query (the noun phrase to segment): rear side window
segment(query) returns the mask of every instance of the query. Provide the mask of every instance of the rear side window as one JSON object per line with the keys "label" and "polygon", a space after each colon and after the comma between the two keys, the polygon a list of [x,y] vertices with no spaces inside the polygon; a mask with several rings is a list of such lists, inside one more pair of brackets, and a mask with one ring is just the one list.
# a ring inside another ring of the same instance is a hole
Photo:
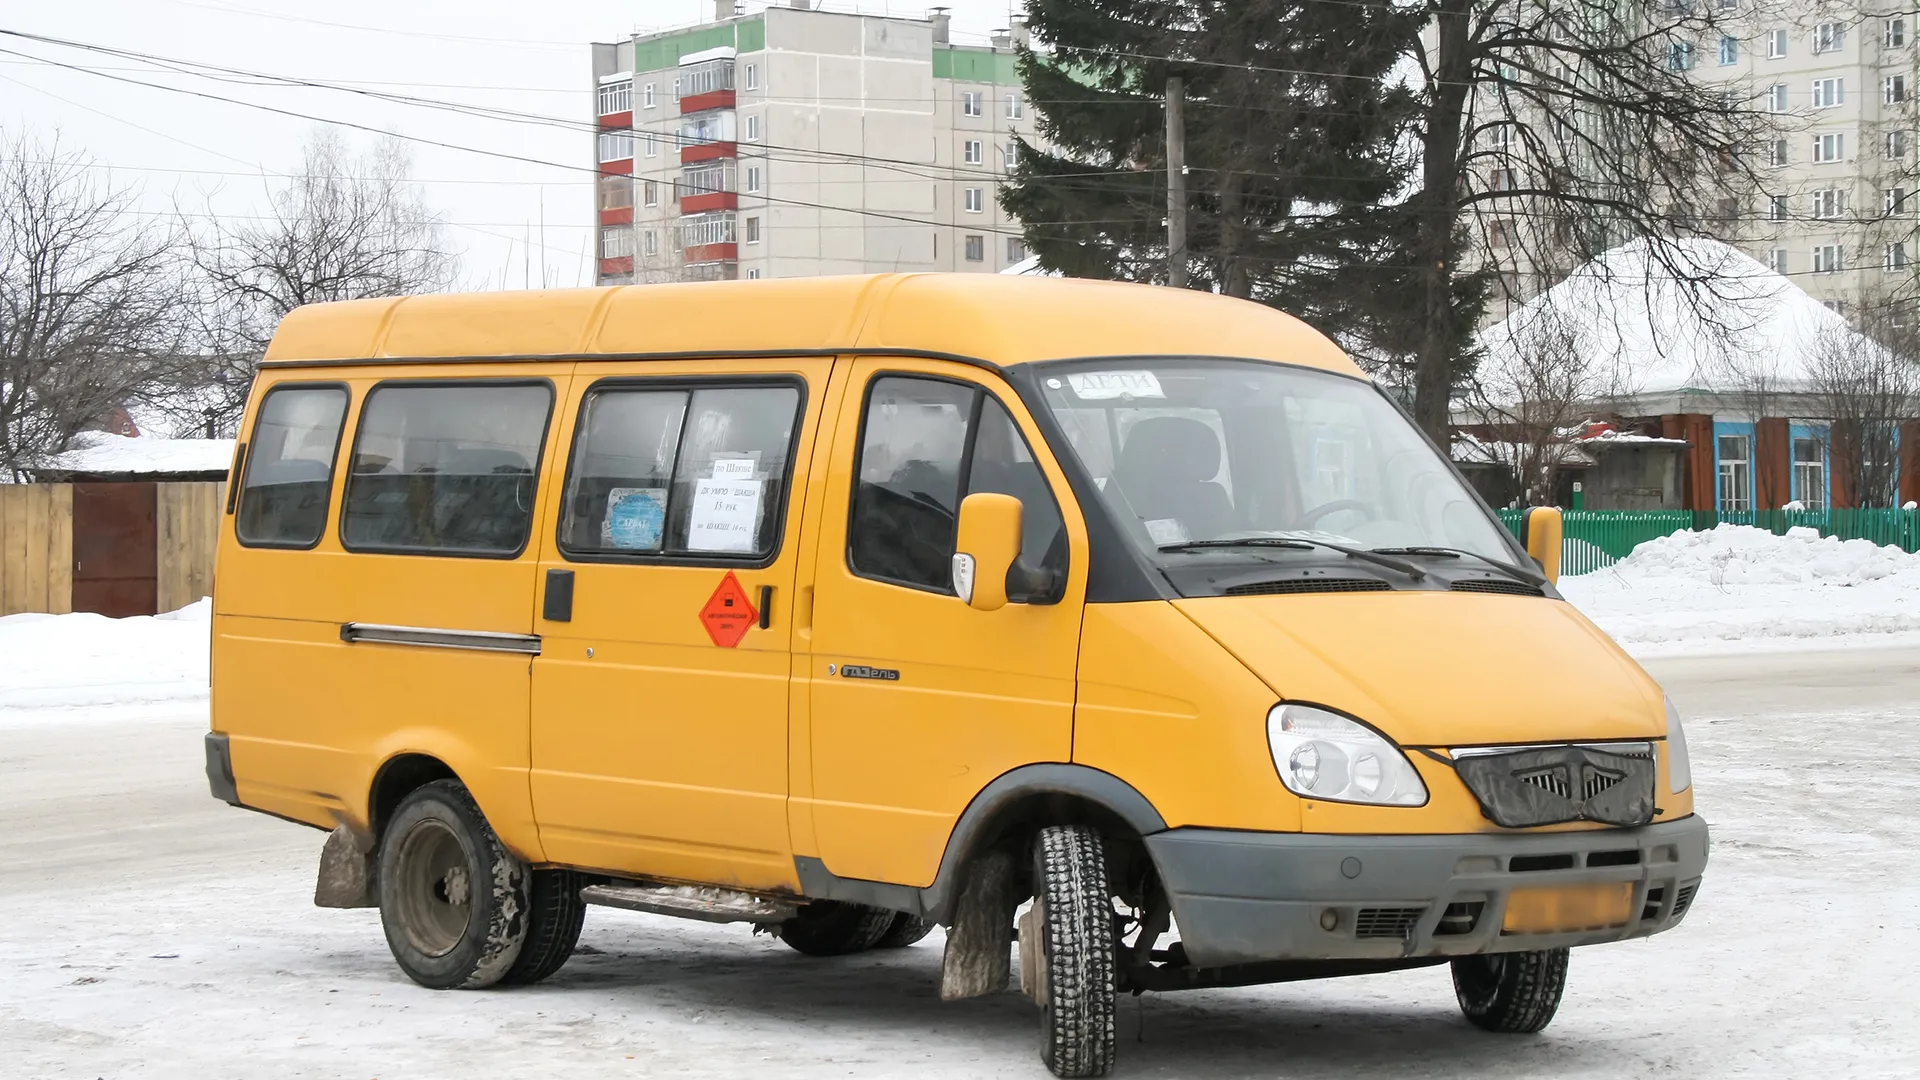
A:
{"label": "rear side window", "polygon": [[236,537],[245,546],[309,548],[317,544],[325,530],[330,498],[332,475],[348,401],[347,391],[341,387],[289,387],[268,391],[255,420],[236,519]]}
{"label": "rear side window", "polygon": [[349,550],[490,557],[512,556],[523,550],[531,532],[538,462],[553,400],[552,387],[542,384],[387,384],[371,390],[361,411],[345,497],[341,540]]}
{"label": "rear side window", "polygon": [[959,505],[966,494],[988,492],[1012,495],[1023,503],[1023,543],[1018,563],[1009,577],[1009,597],[1019,602],[1057,601],[1064,588],[1068,560],[1064,524],[1059,507],[1027,443],[1003,405],[977,387],[928,378],[889,376],[873,380],[867,400],[850,529],[848,559],[855,574],[899,585],[950,594]]}
{"label": "rear side window", "polygon": [[793,385],[688,387],[614,385],[589,392],[578,425],[560,531],[560,546],[568,554],[592,556],[668,556],[762,560],[776,553],[791,450],[802,403],[800,389]]}

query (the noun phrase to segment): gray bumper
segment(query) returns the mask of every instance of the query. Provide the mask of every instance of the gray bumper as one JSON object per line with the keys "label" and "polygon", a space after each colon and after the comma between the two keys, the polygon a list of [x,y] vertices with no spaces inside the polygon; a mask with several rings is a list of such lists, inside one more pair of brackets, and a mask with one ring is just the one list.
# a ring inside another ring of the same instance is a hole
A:
{"label": "gray bumper", "polygon": [[[1708,826],[1698,815],[1637,829],[1610,829],[1543,834],[1395,835],[1282,834],[1182,828],[1147,836],[1144,840],[1169,894],[1180,938],[1191,964],[1207,967],[1290,959],[1346,959],[1442,956],[1564,947],[1644,937],[1676,925],[1690,906],[1707,862]],[[1625,926],[1573,933],[1520,935],[1501,932],[1508,897],[1515,888],[1634,882],[1632,914]]]}

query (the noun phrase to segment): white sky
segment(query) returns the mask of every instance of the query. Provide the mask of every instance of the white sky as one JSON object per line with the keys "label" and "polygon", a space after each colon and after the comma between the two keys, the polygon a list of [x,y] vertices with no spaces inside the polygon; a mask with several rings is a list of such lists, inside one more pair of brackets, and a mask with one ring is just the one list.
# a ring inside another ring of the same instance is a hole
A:
{"label": "white sky", "polygon": [[[18,53],[99,69],[123,78],[178,87],[413,137],[554,163],[521,162],[415,143],[414,170],[430,203],[449,223],[448,238],[462,253],[467,287],[535,287],[548,285],[590,284],[592,135],[586,131],[485,119],[321,89],[218,81],[157,70],[136,60],[0,35],[0,118],[0,137],[25,129],[90,156],[116,184],[138,188],[142,211],[169,216],[177,203],[230,215],[258,214],[267,197],[262,175],[293,169],[316,122],[101,77],[24,59]],[[528,4],[489,0],[136,0],[0,0],[0,28],[163,57],[591,123],[593,109],[587,42],[615,40],[633,32],[695,25],[711,17],[712,0],[544,0]],[[983,43],[989,31],[1006,25],[1015,0],[815,0],[825,10],[919,16],[935,1],[953,8],[955,41]],[[376,135],[346,129],[348,141],[363,146]],[[749,14],[770,5],[769,0],[746,0]]]}

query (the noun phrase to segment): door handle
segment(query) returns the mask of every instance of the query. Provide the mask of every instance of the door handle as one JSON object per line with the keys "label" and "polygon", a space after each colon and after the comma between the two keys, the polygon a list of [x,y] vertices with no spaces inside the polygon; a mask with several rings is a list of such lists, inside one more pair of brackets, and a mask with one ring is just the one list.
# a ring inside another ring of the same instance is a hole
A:
{"label": "door handle", "polygon": [[771,609],[774,587],[770,585],[762,585],[760,591],[760,599],[758,617],[758,627],[763,630],[769,629],[771,625]]}
{"label": "door handle", "polygon": [[570,622],[572,613],[575,575],[572,570],[560,569],[549,569],[546,573],[542,615],[545,620],[553,622]]}

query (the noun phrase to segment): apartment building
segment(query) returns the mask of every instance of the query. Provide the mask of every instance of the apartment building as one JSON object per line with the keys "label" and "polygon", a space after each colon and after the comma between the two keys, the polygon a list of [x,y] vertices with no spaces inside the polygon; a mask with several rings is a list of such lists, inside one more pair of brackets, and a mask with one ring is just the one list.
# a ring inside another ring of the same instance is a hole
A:
{"label": "apartment building", "polygon": [[982,47],[954,44],[944,8],[918,19],[818,11],[802,0],[743,17],[732,0],[715,0],[714,22],[696,28],[592,45],[597,125],[598,282],[612,284],[903,271],[997,272],[1025,258],[1019,223],[1000,210],[997,189],[1017,153],[1015,140],[1037,141],[1016,73],[1013,52],[1026,33],[1017,25]]}

